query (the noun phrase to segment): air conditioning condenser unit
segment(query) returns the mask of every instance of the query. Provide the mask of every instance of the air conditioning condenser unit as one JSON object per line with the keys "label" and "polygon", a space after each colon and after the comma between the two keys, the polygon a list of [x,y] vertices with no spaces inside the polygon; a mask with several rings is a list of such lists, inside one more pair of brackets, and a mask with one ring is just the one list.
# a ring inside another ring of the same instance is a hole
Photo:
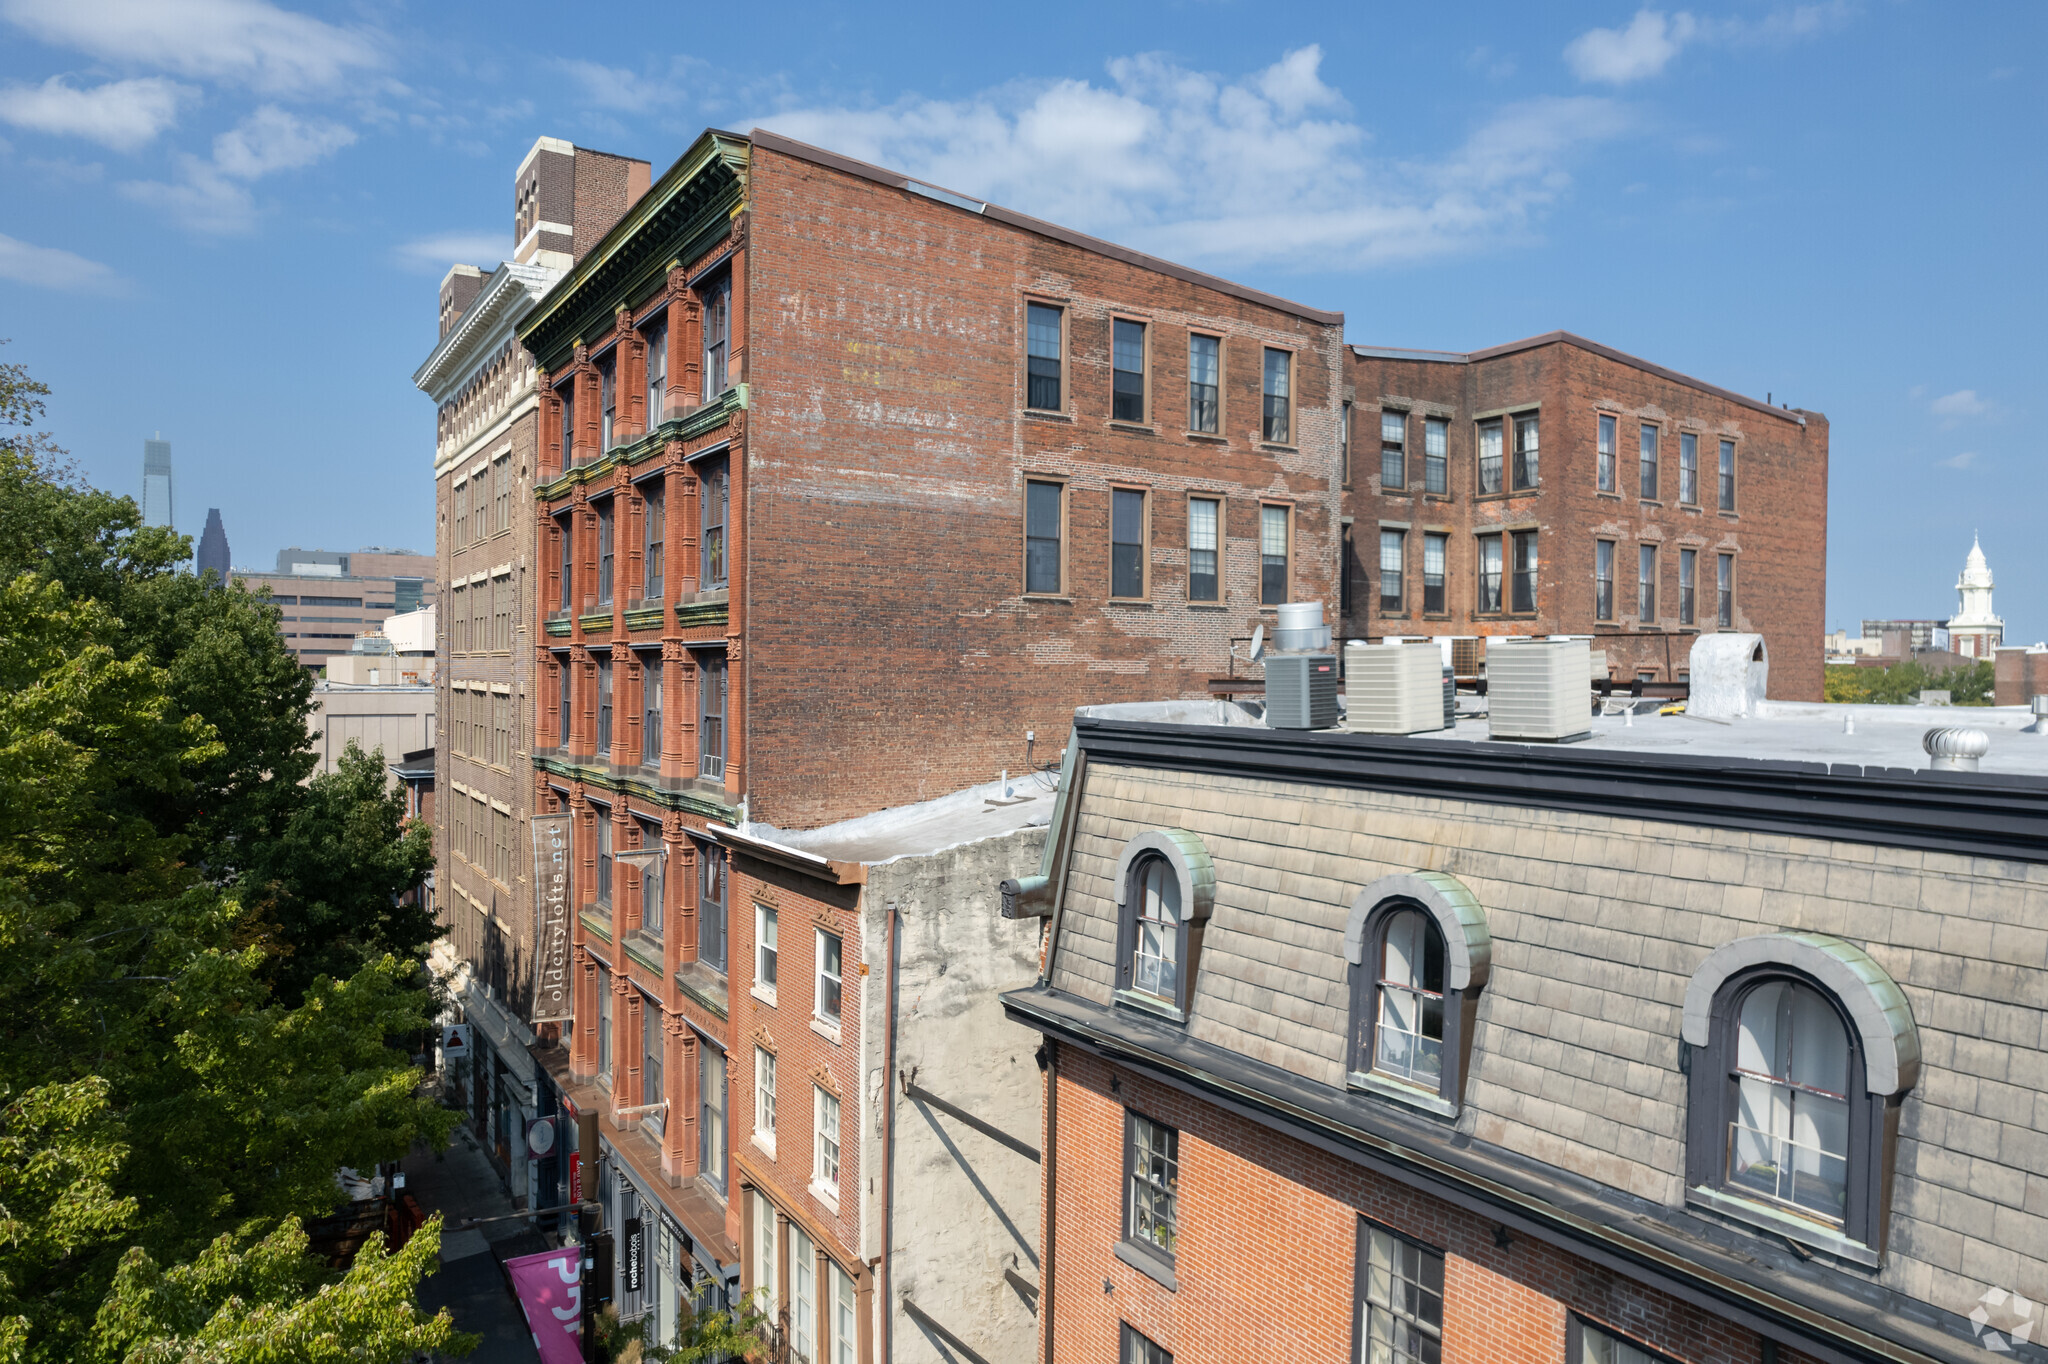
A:
{"label": "air conditioning condenser unit", "polygon": [[1356,732],[1384,734],[1409,734],[1444,729],[1445,723],[1442,651],[1433,643],[1373,644],[1351,643],[1345,649],[1346,728]]}
{"label": "air conditioning condenser unit", "polygon": [[1267,654],[1264,660],[1266,696],[1266,723],[1269,728],[1311,730],[1332,728],[1338,723],[1336,656],[1326,653]]}
{"label": "air conditioning condenser unit", "polygon": [[1508,648],[1490,648],[1485,659],[1490,738],[1554,742],[1582,737],[1591,731],[1590,649],[1585,641],[1529,640]]}

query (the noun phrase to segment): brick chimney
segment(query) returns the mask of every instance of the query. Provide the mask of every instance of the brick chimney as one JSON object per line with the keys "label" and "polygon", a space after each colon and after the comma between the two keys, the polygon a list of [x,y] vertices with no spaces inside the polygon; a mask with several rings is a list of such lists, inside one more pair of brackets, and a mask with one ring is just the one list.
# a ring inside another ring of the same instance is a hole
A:
{"label": "brick chimney", "polygon": [[477,296],[483,283],[484,274],[477,266],[458,264],[451,267],[441,283],[439,293],[439,336],[445,338]]}
{"label": "brick chimney", "polygon": [[605,235],[650,187],[650,162],[584,149],[559,139],[544,137],[538,139],[515,173],[515,261],[568,269]]}

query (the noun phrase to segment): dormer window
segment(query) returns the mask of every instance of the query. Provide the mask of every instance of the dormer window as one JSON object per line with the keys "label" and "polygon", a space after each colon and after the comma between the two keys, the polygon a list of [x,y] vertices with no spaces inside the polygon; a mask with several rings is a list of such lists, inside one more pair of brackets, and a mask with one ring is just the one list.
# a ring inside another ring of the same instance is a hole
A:
{"label": "dormer window", "polygon": [[1189,1011],[1202,935],[1213,906],[1215,878],[1213,864],[1199,837],[1182,829],[1143,833],[1126,843],[1116,871],[1119,904],[1116,997],[1119,1003],[1182,1023]]}
{"label": "dormer window", "polygon": [[1404,1103],[1442,1117],[1455,1117],[1459,1111],[1479,996],[1490,971],[1491,940],[1483,910],[1467,886],[1444,873],[1421,872],[1380,878],[1355,899],[1345,935],[1345,954],[1351,965],[1351,1046],[1347,1066],[1349,1087]]}

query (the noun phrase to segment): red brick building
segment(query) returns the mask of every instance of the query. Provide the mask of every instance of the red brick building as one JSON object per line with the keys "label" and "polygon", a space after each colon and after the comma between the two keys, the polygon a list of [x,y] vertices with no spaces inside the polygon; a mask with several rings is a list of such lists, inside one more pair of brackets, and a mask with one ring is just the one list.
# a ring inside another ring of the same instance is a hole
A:
{"label": "red brick building", "polygon": [[1346,571],[1339,617],[1346,637],[1589,634],[1617,680],[1681,681],[1693,636],[1719,628],[1762,633],[1771,651],[1770,695],[1791,700],[1822,699],[1829,424],[1821,414],[1773,407],[1566,333],[1553,333],[1469,354],[1354,347],[1349,352],[1350,435],[1345,459]]}

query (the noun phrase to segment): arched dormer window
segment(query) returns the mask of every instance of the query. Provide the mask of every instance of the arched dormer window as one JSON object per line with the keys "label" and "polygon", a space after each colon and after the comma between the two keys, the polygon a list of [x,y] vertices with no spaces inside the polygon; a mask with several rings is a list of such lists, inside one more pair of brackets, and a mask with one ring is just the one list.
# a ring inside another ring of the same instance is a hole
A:
{"label": "arched dormer window", "polygon": [[1203,933],[1213,905],[1215,881],[1213,863],[1199,837],[1184,830],[1163,830],[1137,835],[1124,846],[1115,875],[1118,899],[1118,939],[1116,997],[1118,1002],[1179,1022],[1186,1021]]}
{"label": "arched dormer window", "polygon": [[1490,971],[1491,942],[1483,911],[1467,886],[1443,873],[1421,872],[1384,877],[1367,887],[1354,902],[1344,938],[1351,979],[1351,1040],[1347,1068],[1350,1087],[1391,1098],[1445,1117],[1455,1117],[1461,1105],[1478,997]]}
{"label": "arched dormer window", "polygon": [[1920,1044],[1907,1000],[1892,979],[1860,948],[1827,934],[1772,934],[1738,940],[1712,952],[1688,986],[1683,1023],[1689,1073],[1688,1200],[1864,1265],[1876,1266],[1883,1250],[1899,1105],[1917,1077]]}

